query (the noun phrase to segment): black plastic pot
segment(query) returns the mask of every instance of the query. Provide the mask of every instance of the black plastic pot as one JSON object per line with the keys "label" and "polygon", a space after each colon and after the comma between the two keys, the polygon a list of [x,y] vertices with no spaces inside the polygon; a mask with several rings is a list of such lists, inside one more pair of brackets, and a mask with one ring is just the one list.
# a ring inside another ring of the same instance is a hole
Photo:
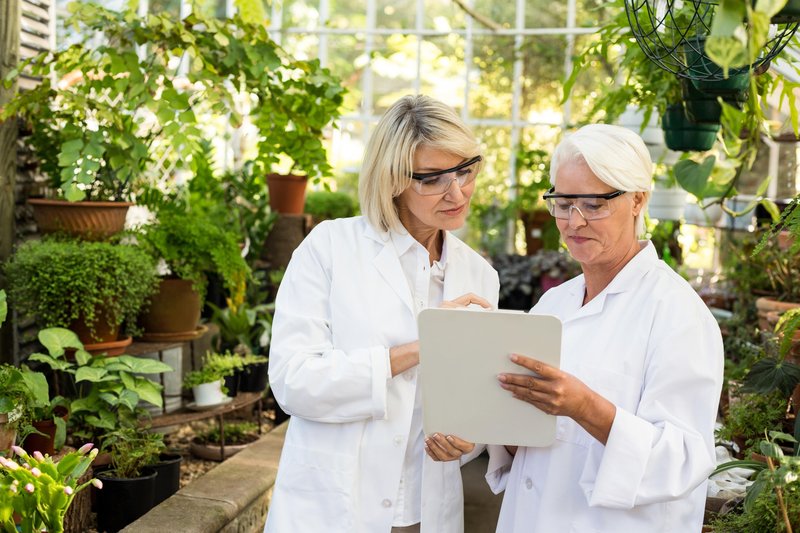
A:
{"label": "black plastic pot", "polygon": [[267,388],[268,378],[268,362],[261,363],[253,363],[245,365],[240,378],[239,387],[239,392],[262,392]]}
{"label": "black plastic pot", "polygon": [[160,461],[150,467],[157,472],[153,506],[156,506],[179,490],[180,486],[180,477],[182,456],[178,454],[172,454],[166,453],[160,455]]}
{"label": "black plastic pot", "polygon": [[224,386],[227,390],[226,394],[230,397],[235,397],[238,393],[240,389],[240,383],[241,379],[242,371],[237,369],[232,375],[226,376],[224,378]]}
{"label": "black plastic pot", "polygon": [[103,488],[97,491],[97,525],[99,531],[110,532],[117,532],[148,512],[153,506],[155,494],[155,482],[157,475],[156,471],[151,468],[145,468],[142,477],[128,479],[115,477],[115,470],[102,471],[96,476],[103,482]]}
{"label": "black plastic pot", "polygon": [[720,128],[720,124],[699,124],[691,122],[681,104],[670,105],[662,118],[662,126],[665,136],[665,143],[669,149],[680,151],[704,151],[712,148],[716,139],[716,135]]}

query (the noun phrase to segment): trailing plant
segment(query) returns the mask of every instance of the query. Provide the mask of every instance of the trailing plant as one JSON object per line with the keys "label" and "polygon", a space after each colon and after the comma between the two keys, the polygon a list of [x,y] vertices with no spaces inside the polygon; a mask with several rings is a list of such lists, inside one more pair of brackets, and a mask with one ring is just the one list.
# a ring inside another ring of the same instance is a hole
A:
{"label": "trailing plant", "polygon": [[157,462],[160,454],[166,449],[162,433],[152,433],[133,427],[123,427],[106,435],[106,443],[110,450],[113,470],[113,477],[127,479],[140,477],[144,468]]}
{"label": "trailing plant", "polygon": [[[106,434],[120,427],[136,427],[139,417],[146,416],[147,411],[138,404],[142,401],[161,408],[163,401],[161,394],[162,386],[143,376],[143,374],[157,374],[174,370],[170,366],[156,360],[125,355],[111,358],[88,354],[75,333],[62,328],[49,328],[39,332],[38,339],[48,353],[34,353],[29,360],[44,363],[56,372],[54,383],[61,384],[64,377],[63,390],[57,391],[70,401],[69,432],[73,438],[105,444],[103,439]],[[74,359],[67,358],[67,350],[74,351]]]}
{"label": "trailing plant", "polygon": [[[12,448],[16,457],[6,458],[0,457],[0,509],[0,527],[7,532],[36,533],[43,531],[51,533],[62,533],[64,529],[64,517],[77,494],[91,484],[100,490],[102,483],[95,478],[79,485],[79,480],[89,468],[98,452],[90,442],[79,449],[67,453],[57,461],[36,451],[30,455],[17,445]],[[19,525],[15,521],[15,513],[19,519]]]}
{"label": "trailing plant", "polygon": [[36,318],[42,327],[68,327],[81,318],[93,334],[100,321],[106,321],[112,326],[126,325],[128,332],[134,331],[138,314],[150,295],[156,290],[158,281],[154,261],[138,247],[104,242],[86,242],[48,239],[40,241],[31,241],[20,245],[5,267],[9,282],[9,297],[18,310]]}
{"label": "trailing plant", "polygon": [[194,288],[204,297],[207,284],[206,272],[214,272],[221,277],[226,288],[234,299],[244,293],[250,270],[242,256],[237,240],[237,235],[205,215],[191,211],[166,210],[161,212],[156,222],[142,227],[138,235],[138,241],[154,260],[163,261],[172,276],[191,281]]}
{"label": "trailing plant", "polygon": [[73,2],[68,6],[72,15],[67,23],[77,27],[88,38],[63,50],[43,53],[23,62],[6,77],[7,85],[23,71],[43,79],[39,86],[16,96],[2,111],[2,120],[18,113],[29,123],[33,132],[31,141],[54,185],[67,200],[126,198],[134,180],[146,174],[159,176],[159,156],[170,150],[178,166],[191,159],[203,137],[203,116],[226,117],[233,129],[243,126],[245,112],[257,129],[255,165],[262,174],[273,169],[284,157],[289,167],[314,177],[331,171],[321,140],[323,128],[339,115],[345,89],[317,60],[297,61],[270,39],[267,27],[246,15],[223,20],[204,16],[197,10],[177,23],[168,12],[139,17],[133,8],[114,11],[91,3]]}

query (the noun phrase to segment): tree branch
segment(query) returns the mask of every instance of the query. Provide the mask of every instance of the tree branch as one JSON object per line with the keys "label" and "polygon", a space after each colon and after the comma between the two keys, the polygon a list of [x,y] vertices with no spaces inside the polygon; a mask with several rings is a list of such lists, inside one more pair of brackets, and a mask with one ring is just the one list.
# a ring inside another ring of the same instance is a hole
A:
{"label": "tree branch", "polygon": [[472,8],[466,5],[463,0],[453,0],[453,2],[467,14],[481,24],[494,31],[502,30],[502,26],[493,20],[478,13]]}

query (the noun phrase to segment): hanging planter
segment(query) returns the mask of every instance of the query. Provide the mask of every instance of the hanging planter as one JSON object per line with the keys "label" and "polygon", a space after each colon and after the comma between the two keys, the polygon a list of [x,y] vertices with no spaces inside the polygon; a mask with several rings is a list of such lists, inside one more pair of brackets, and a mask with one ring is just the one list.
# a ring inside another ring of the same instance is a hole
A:
{"label": "hanging planter", "polygon": [[82,201],[74,202],[60,200],[38,199],[29,199],[28,203],[33,207],[33,215],[40,233],[44,234],[63,233],[86,240],[103,240],[122,231],[124,227],[126,216],[129,208],[134,203],[126,202]]}
{"label": "hanging planter", "polygon": [[651,196],[648,206],[648,213],[650,217],[660,220],[681,220],[686,206],[686,201],[688,193],[683,189],[679,187],[664,188],[660,184],[656,183]]}
{"label": "hanging planter", "polygon": [[720,129],[720,124],[700,124],[692,122],[687,115],[682,104],[673,104],[668,107],[662,118],[662,127],[664,131],[667,147],[672,150],[683,151],[706,151],[713,147],[717,133]]}

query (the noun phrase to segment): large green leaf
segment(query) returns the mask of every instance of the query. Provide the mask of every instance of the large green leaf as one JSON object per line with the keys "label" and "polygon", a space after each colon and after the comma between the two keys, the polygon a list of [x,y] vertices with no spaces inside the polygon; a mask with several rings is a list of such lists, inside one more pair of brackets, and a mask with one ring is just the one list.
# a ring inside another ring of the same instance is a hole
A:
{"label": "large green leaf", "polygon": [[145,378],[137,377],[136,380],[136,392],[140,395],[141,399],[158,407],[163,406],[163,400],[161,394],[162,386],[151,381]]}
{"label": "large green leaf", "polygon": [[745,392],[752,392],[765,394],[777,389],[781,391],[787,397],[791,394],[797,384],[800,383],[800,366],[773,358],[765,358],[756,362],[751,368],[744,380],[742,390]]}
{"label": "large green leaf", "polygon": [[65,353],[65,349],[69,348],[76,349],[84,349],[83,345],[76,334],[68,329],[54,327],[41,330],[38,335],[38,339],[53,357],[59,357]]}
{"label": "large green leaf", "polygon": [[173,371],[173,368],[162,362],[152,359],[129,356],[120,356],[118,359],[126,364],[127,368],[130,372],[145,374],[154,374]]}
{"label": "large green leaf", "polygon": [[22,372],[22,378],[31,393],[35,403],[34,407],[45,407],[49,405],[50,401],[48,384],[44,374],[28,370]]}
{"label": "large green leaf", "polygon": [[690,159],[678,161],[674,166],[675,177],[682,188],[699,198],[702,199],[716,161],[716,156],[708,156],[699,164]]}
{"label": "large green leaf", "polygon": [[89,381],[94,383],[102,381],[106,378],[107,374],[106,370],[102,368],[86,367],[80,367],[76,372],[76,382]]}

